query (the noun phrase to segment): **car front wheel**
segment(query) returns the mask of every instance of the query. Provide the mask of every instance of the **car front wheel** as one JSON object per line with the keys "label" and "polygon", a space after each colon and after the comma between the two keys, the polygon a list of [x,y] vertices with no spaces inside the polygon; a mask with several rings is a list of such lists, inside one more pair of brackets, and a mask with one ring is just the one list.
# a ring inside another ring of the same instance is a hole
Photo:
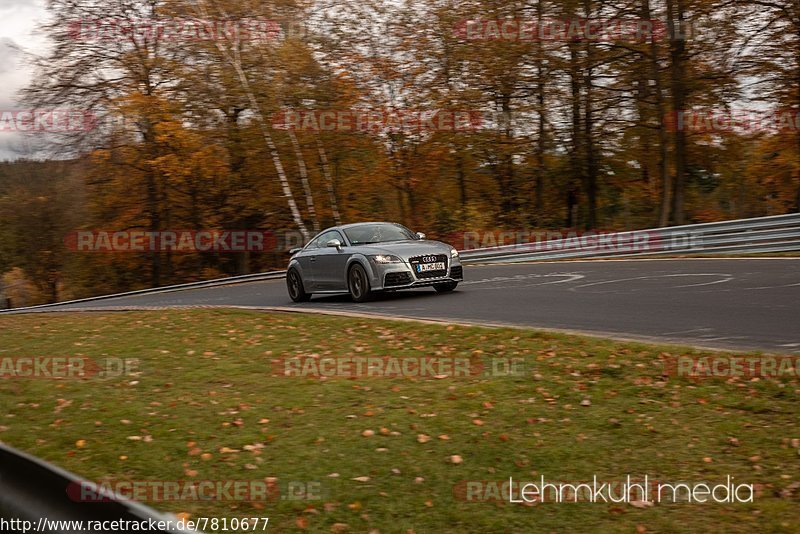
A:
{"label": "car front wheel", "polygon": [[450,292],[457,288],[458,282],[448,282],[446,283],[436,284],[433,286],[436,292],[441,293]]}
{"label": "car front wheel", "polygon": [[365,270],[361,265],[356,264],[351,267],[348,273],[348,286],[349,292],[353,301],[358,303],[370,300],[372,293],[368,277]]}
{"label": "car front wheel", "polygon": [[287,288],[291,299],[295,302],[305,302],[311,299],[311,294],[305,292],[303,283],[299,272],[292,268],[287,274]]}

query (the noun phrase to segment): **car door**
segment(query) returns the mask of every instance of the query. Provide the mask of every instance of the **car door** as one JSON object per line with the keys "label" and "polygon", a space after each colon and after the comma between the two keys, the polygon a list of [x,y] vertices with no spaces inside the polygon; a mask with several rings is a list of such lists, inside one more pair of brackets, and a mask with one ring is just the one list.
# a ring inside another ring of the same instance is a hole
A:
{"label": "car door", "polygon": [[304,288],[307,292],[312,292],[319,289],[316,280],[314,270],[319,250],[320,239],[318,238],[307,244],[303,251],[298,255],[296,259],[300,265],[302,272],[302,276]]}
{"label": "car door", "polygon": [[[335,291],[343,291],[347,289],[346,275],[345,270],[350,254],[344,238],[339,231],[333,230],[323,234],[319,239],[319,247],[316,251],[315,260],[312,269],[314,273],[315,284],[316,290]],[[325,246],[328,242],[335,239],[343,244],[339,249]]]}

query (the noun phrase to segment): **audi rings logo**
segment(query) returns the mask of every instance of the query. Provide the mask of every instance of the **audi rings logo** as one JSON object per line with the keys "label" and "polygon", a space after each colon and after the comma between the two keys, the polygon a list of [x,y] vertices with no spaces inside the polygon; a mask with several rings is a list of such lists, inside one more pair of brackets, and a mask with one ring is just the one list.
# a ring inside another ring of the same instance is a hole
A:
{"label": "audi rings logo", "polygon": [[423,256],[422,259],[423,263],[431,263],[436,261],[436,256]]}

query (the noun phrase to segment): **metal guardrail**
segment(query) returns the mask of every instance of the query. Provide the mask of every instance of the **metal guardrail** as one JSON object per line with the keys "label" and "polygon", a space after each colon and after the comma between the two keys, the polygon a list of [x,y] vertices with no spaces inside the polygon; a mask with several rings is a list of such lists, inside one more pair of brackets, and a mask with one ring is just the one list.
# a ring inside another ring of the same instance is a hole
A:
{"label": "metal guardrail", "polygon": [[[640,257],[693,254],[708,255],[725,254],[766,253],[800,251],[800,214],[785,215],[603,234],[575,236],[552,240],[462,251],[459,256],[464,264],[494,264],[548,260],[573,259],[594,259],[635,256]],[[222,286],[247,282],[280,279],[285,277],[285,271],[268,272],[155,288],[29,307],[6,309],[5,313],[35,310],[123,297]]]}
{"label": "metal guardrail", "polygon": [[[156,531],[183,534],[197,531],[180,528],[179,521],[176,516],[159,512],[142,504],[130,500],[121,495],[107,491],[71,473],[0,442],[0,517],[7,521],[16,520],[16,526],[11,525],[10,532],[50,532],[56,534],[71,534],[82,531],[87,532],[92,529],[82,529],[65,522],[82,521],[86,527],[88,521],[132,521],[156,524]],[[80,492],[71,491],[81,487],[96,488],[95,495],[103,498],[82,501]]]}
{"label": "metal guardrail", "polygon": [[[4,311],[7,313],[25,311],[32,311],[54,307],[82,303],[92,302],[109,299],[142,295],[163,293],[193,289],[208,288],[257,281],[276,279],[280,279],[285,277],[285,271],[271,271],[271,272],[251,274],[204,281],[138,290],[127,292],[73,300],[41,305],[9,309]],[[5,313],[0,308],[0,314]]]}
{"label": "metal guardrail", "polygon": [[464,251],[460,256],[465,263],[506,263],[542,260],[610,258],[617,257],[699,254],[703,255],[787,252],[800,250],[800,213],[777,216],[613,233],[576,235],[557,239]]}

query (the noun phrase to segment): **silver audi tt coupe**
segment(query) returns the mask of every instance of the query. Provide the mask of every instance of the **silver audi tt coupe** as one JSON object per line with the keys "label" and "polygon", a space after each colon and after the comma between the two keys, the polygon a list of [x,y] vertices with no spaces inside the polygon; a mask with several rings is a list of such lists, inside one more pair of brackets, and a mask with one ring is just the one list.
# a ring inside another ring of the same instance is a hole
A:
{"label": "silver audi tt coupe", "polygon": [[373,222],[337,226],[325,230],[316,236],[303,249],[293,249],[287,272],[287,286],[289,294],[294,302],[308,301],[312,294],[349,293],[354,302],[363,302],[369,300],[375,292],[431,286],[438,292],[448,292],[454,290],[463,277],[463,269],[456,249],[442,242],[427,240],[424,234],[412,232],[400,224],[381,222]]}

